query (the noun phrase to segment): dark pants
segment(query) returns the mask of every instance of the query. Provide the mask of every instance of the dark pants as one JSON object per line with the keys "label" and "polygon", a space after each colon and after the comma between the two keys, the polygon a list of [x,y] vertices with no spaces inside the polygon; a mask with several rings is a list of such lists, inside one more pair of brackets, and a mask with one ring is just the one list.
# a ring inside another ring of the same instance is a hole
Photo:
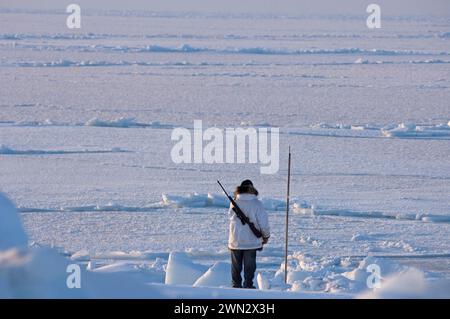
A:
{"label": "dark pants", "polygon": [[231,250],[231,258],[232,266],[231,264],[232,286],[235,288],[242,288],[242,280],[241,276],[242,268],[244,268],[244,281],[243,288],[254,288],[253,283],[254,274],[256,269],[256,249],[252,249],[250,250]]}

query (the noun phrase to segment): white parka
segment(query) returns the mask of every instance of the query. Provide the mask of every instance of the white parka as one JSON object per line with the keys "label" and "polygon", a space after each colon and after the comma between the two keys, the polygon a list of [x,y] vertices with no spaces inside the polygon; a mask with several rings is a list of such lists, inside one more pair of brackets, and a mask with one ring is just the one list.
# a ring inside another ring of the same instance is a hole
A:
{"label": "white parka", "polygon": [[[258,249],[262,247],[262,238],[257,238],[253,233],[247,224],[243,225],[241,221],[232,209],[232,205],[230,203],[229,216],[230,221],[229,232],[229,238],[228,245],[229,249],[239,250]],[[235,201],[244,213],[250,220],[262,233],[264,237],[270,237],[270,232],[267,213],[264,208],[262,202],[253,194],[244,193],[242,194],[238,194]]]}

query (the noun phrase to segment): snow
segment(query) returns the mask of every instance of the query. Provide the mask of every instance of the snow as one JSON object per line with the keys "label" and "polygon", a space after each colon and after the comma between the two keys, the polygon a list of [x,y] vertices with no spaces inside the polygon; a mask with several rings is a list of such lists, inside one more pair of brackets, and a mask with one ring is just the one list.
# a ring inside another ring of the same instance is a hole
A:
{"label": "snow", "polygon": [[[0,253],[0,297],[5,298],[184,298],[196,297],[211,298],[299,298],[324,297],[323,293],[331,294],[336,298],[347,298],[354,294],[363,298],[415,298],[425,296],[443,298],[450,296],[448,279],[436,281],[427,281],[424,273],[417,269],[401,265],[389,259],[373,257],[366,257],[356,265],[347,258],[317,258],[297,252],[290,256],[287,287],[281,282],[283,263],[272,279],[272,284],[266,276],[258,271],[256,279],[259,288],[258,293],[238,289],[228,290],[230,282],[230,264],[226,262],[216,262],[209,269],[204,265],[194,263],[186,252],[170,252],[166,266],[164,259],[156,258],[153,262],[117,261],[103,265],[98,265],[91,259],[87,251],[80,251],[67,258],[51,248],[26,248],[26,235],[18,222],[18,217],[13,204],[3,195],[1,199],[3,215],[2,224],[11,226],[9,234],[11,239],[8,243],[2,242]],[[80,289],[69,289],[66,283],[68,265],[74,261],[79,263],[89,261],[86,269],[80,267]],[[380,279],[384,282],[378,290],[371,291],[367,289],[366,283],[370,274],[367,268],[376,264],[380,270]],[[111,253],[108,258],[125,258],[124,253]],[[128,256],[143,257],[143,253],[135,252]],[[287,290],[283,293],[272,291],[271,286],[277,290]],[[163,282],[173,288],[168,289],[161,285]],[[194,287],[209,287],[202,290],[194,290]],[[191,255],[201,256],[201,254],[192,251]],[[210,287],[220,287],[218,291]]]}
{"label": "snow", "polygon": [[[63,258],[50,251],[44,250],[40,250],[30,251],[27,258],[19,254],[14,249],[6,253],[1,255],[0,277],[3,277],[5,283],[9,282],[9,276],[13,276],[17,272],[26,273],[27,277],[19,282],[15,281],[13,286],[0,287],[0,296],[5,297],[55,297],[59,298],[76,297],[112,297],[125,296],[129,299],[129,289],[134,285],[135,292],[132,296],[157,298],[170,296],[169,293],[178,297],[188,297],[190,292],[194,297],[196,292],[188,290],[183,291],[184,288],[175,287],[170,290],[163,289],[162,292],[152,291],[152,287],[158,287],[153,284],[147,285],[148,289],[143,289],[142,284],[144,277],[134,277],[132,274],[134,270],[122,264],[104,269],[97,269],[94,273],[101,273],[106,275],[99,276],[82,271],[83,285],[81,290],[70,290],[65,287],[64,273],[63,271],[67,265]],[[232,292],[211,290],[209,297],[227,293],[229,297],[252,297],[241,291],[235,290]],[[129,287],[124,291],[118,290],[108,291],[110,286],[120,285],[120,280],[126,279]],[[14,264],[14,269],[7,264]],[[24,264],[22,260],[28,260]],[[110,280],[106,285],[106,279]],[[261,298],[265,295],[259,295]],[[278,295],[279,298],[284,295]],[[290,297],[285,294],[284,297]],[[212,287],[207,284],[203,285]],[[45,267],[46,271],[42,271]],[[209,284],[213,283],[209,280]],[[205,297],[205,290],[203,294]]]}
{"label": "snow", "polygon": [[[351,295],[341,292],[351,290],[354,283],[340,275],[331,275],[326,282],[322,278],[310,276],[302,281],[297,281],[293,284],[290,293],[268,290],[268,283],[258,273],[258,281],[260,290],[224,289],[218,289],[210,288],[216,285],[221,286],[219,273],[222,266],[214,265],[205,275],[209,277],[203,288],[171,285],[166,287],[160,284],[156,284],[156,279],[149,276],[135,276],[136,268],[126,263],[115,264],[99,268],[93,271],[81,270],[82,285],[80,289],[67,289],[66,282],[66,269],[69,262],[52,250],[39,248],[26,251],[11,249],[0,253],[0,298],[7,298],[178,298],[321,298],[327,295],[323,293],[324,288],[333,294],[335,298],[347,298]],[[448,282],[427,282],[423,273],[416,269],[411,268],[397,275],[389,277],[381,289],[372,292],[364,291],[357,295],[364,298],[414,298],[426,296],[442,298],[449,298]],[[354,281],[359,282],[366,280],[364,276],[356,277]],[[152,284],[145,280],[151,280]],[[317,292],[311,295],[311,291]],[[215,270],[219,272],[214,275]]]}

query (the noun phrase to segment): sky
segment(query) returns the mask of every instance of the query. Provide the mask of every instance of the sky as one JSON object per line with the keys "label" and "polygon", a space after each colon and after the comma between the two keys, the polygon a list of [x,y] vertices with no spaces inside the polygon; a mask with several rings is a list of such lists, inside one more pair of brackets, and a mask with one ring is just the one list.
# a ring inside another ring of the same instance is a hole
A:
{"label": "sky", "polygon": [[291,15],[314,14],[365,14],[365,9],[369,3],[380,4],[383,14],[392,15],[429,14],[450,16],[450,0],[130,0],[124,1],[112,0],[0,0],[0,8],[50,9],[64,8],[71,3],[75,3],[86,9],[166,11],[214,12],[270,14],[287,14]]}

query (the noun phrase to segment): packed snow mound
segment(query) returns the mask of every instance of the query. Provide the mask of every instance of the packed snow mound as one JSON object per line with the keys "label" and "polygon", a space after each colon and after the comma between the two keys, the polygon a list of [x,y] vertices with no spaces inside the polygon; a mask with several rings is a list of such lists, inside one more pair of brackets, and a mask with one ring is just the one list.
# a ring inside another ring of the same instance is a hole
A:
{"label": "packed snow mound", "polygon": [[[360,284],[344,277],[342,273],[347,269],[351,269],[352,264],[348,265],[345,259],[324,257],[318,260],[309,255],[297,252],[292,255],[288,268],[287,282],[291,286],[290,291],[304,292],[305,291],[315,291],[330,292],[334,293],[339,292],[354,292],[363,289]],[[279,273],[284,275],[281,267]]]}
{"label": "packed snow mound", "polygon": [[389,278],[399,276],[410,268],[406,267],[386,258],[380,258],[369,256],[358,262],[349,258],[339,257],[323,257],[318,259],[306,254],[296,252],[288,259],[288,270],[287,279],[288,287],[283,287],[284,271],[284,264],[281,265],[271,282],[272,286],[276,286],[296,292],[315,292],[363,294],[370,289],[368,282],[372,280],[372,270],[374,266],[379,268],[380,274],[380,280],[383,286],[385,278]]}
{"label": "packed snow mound", "polygon": [[347,278],[351,280],[355,281],[361,284],[366,285],[367,280],[371,273],[369,270],[369,266],[375,265],[379,267],[380,271],[381,278],[385,278],[404,271],[408,268],[388,259],[379,258],[371,256],[368,256],[359,263],[358,267],[351,271],[343,273],[342,275]]}
{"label": "packed snow mound", "polygon": [[363,293],[358,296],[358,298],[371,299],[403,299],[408,298],[412,299],[425,298],[450,298],[450,280],[445,278],[431,281],[427,281],[423,272],[414,268],[410,268],[402,272],[387,278],[382,284],[379,289],[374,289],[368,292]]}
{"label": "packed snow mound", "polygon": [[230,285],[231,279],[230,275],[231,271],[231,267],[230,263],[222,262],[216,262],[212,267],[207,270],[201,277],[196,280],[193,286],[197,286],[220,287],[229,287]]}
{"label": "packed snow mound", "polygon": [[166,272],[165,282],[166,284],[189,285],[193,285],[199,277],[203,275],[208,268],[203,265],[193,263],[187,254],[183,252],[171,252],[169,256]]}
{"label": "packed snow mound", "polygon": [[16,247],[23,247],[27,246],[28,240],[27,235],[26,235],[16,209],[13,203],[4,195],[0,192],[0,251],[5,250]]}

